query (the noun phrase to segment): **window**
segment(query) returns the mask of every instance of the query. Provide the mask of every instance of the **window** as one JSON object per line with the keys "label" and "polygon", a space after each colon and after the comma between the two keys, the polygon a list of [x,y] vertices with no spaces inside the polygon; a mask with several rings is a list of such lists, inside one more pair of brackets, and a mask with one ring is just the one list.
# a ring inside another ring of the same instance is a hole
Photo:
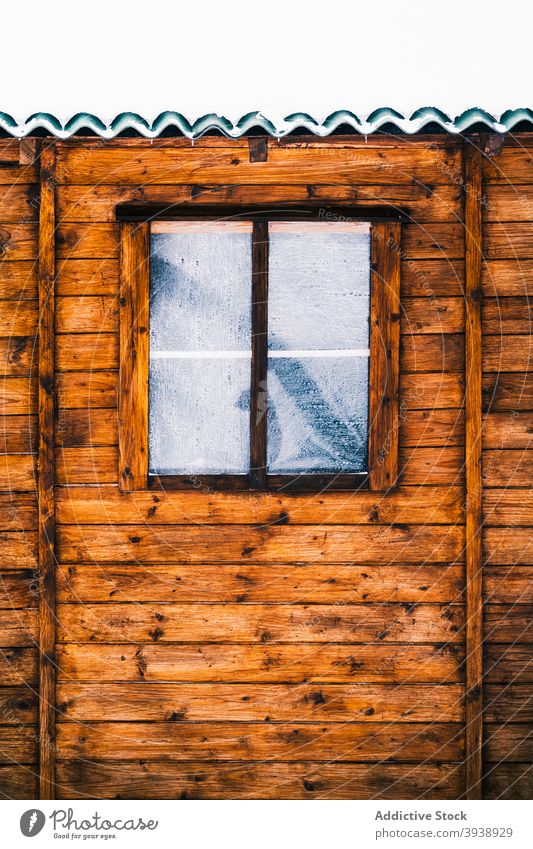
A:
{"label": "window", "polygon": [[221,211],[204,215],[193,210],[174,218],[162,211],[138,223],[139,210],[124,209],[122,228],[121,342],[119,419],[120,483],[125,490],[149,486],[277,490],[354,489],[362,487],[383,491],[395,485],[397,473],[397,430],[400,222],[392,219],[359,219],[352,211]]}

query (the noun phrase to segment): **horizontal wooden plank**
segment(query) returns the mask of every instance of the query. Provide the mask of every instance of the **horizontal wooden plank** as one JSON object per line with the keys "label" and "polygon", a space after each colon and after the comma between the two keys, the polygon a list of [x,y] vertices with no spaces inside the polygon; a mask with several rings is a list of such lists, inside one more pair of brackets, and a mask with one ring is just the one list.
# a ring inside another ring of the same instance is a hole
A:
{"label": "horizontal wooden plank", "polygon": [[[37,331],[38,317],[38,301],[28,300],[15,301],[7,300],[0,302],[0,335],[4,337],[35,336]],[[11,348],[16,350],[16,342],[11,342]]]}
{"label": "horizontal wooden plank", "polygon": [[[430,335],[402,335],[400,342],[400,369],[403,373],[412,372],[441,372],[460,371],[464,370],[464,337],[460,334],[437,333]],[[410,299],[411,305],[423,299]]]}
{"label": "horizontal wooden plank", "polygon": [[5,223],[0,224],[0,257],[4,260],[12,261],[17,260],[36,260],[38,253],[38,232],[36,223]]}
{"label": "horizontal wooden plank", "polygon": [[[392,759],[396,762],[443,762],[460,760],[464,753],[464,734],[454,723],[400,724],[396,726],[373,726],[368,723],[325,724],[221,723],[180,723],[178,734],[176,724],[169,722],[141,723],[99,722],[80,725],[73,723],[59,723],[57,729],[57,759],[62,760],[83,759],[89,762],[100,760],[113,761],[117,759],[128,761],[148,760],[167,761],[199,760],[236,761],[240,760],[292,762],[297,761],[359,762]],[[9,751],[15,751],[16,739],[13,732],[7,736]]]}
{"label": "horizontal wooden plank", "polygon": [[10,415],[37,412],[37,383],[35,378],[19,378],[12,377],[8,378],[0,378],[0,415]]}
{"label": "horizontal wooden plank", "polygon": [[530,529],[522,527],[504,528],[487,527],[484,533],[484,554],[487,564],[504,565],[533,564],[533,536]]}
{"label": "horizontal wooden plank", "polygon": [[126,203],[207,205],[259,205],[266,202],[281,204],[340,204],[357,202],[357,209],[373,208],[377,205],[384,205],[407,212],[418,221],[426,223],[440,221],[454,222],[461,216],[462,202],[460,187],[456,185],[427,186],[414,184],[394,185],[283,185],[279,186],[249,185],[223,185],[213,188],[190,184],[186,185],[156,185],[130,186],[98,185],[90,186],[62,185],[57,188],[57,215],[59,222],[114,222],[116,218],[116,205]]}
{"label": "horizontal wooden plank", "polygon": [[57,687],[58,721],[90,721],[94,720],[151,721],[259,721],[377,722],[432,722],[438,715],[440,722],[461,722],[463,718],[463,686],[459,684],[425,685],[410,685],[324,684],[319,686],[310,684],[153,684],[145,682],[141,684],[91,684],[59,683]]}
{"label": "horizontal wooden plank", "polygon": [[486,722],[520,723],[533,723],[533,703],[531,687],[527,684],[513,684],[502,686],[492,684],[484,686],[484,716]]}
{"label": "horizontal wooden plank", "polygon": [[36,452],[38,447],[37,426],[37,415],[31,415],[7,416],[0,416],[0,452],[8,454]]}
{"label": "horizontal wooden plank", "polygon": [[516,222],[507,220],[503,222],[491,223],[485,223],[483,230],[483,249],[486,259],[520,259],[533,258],[533,221]]}
{"label": "horizontal wooden plank", "polygon": [[56,445],[68,448],[118,444],[118,418],[116,409],[90,409],[60,409],[58,412],[56,428]]}
{"label": "horizontal wooden plank", "polygon": [[57,798],[198,799],[373,799],[454,799],[460,797],[464,789],[463,767],[459,764],[450,765],[350,764],[259,764],[248,762],[235,764],[196,762],[186,762],[173,764],[116,762],[87,763],[83,760],[57,762]]}
{"label": "horizontal wooden plank", "polygon": [[412,447],[424,448],[445,446],[446,447],[463,445],[465,428],[464,411],[461,409],[437,410],[418,410],[402,411],[401,415],[400,436],[400,444],[403,448]]}
{"label": "horizontal wooden plank", "polygon": [[0,608],[10,610],[35,607],[38,601],[39,587],[39,580],[32,570],[21,570],[11,571],[3,569],[0,572]]}
{"label": "horizontal wooden plank", "polygon": [[2,165],[2,169],[9,165],[18,165],[20,153],[20,140],[11,137],[0,139],[0,162]]}
{"label": "horizontal wooden plank", "polygon": [[37,661],[37,649],[33,647],[20,647],[4,648],[4,646],[0,652],[0,679],[5,686],[19,685],[25,683],[30,686],[35,687],[37,683],[37,674],[38,670]]}
{"label": "horizontal wooden plank", "polygon": [[483,798],[492,799],[531,800],[533,796],[533,764],[529,763],[506,763],[493,765],[487,764],[484,771],[483,786]]}
{"label": "horizontal wooden plank", "polygon": [[483,423],[483,448],[526,448],[531,446],[533,435],[533,417],[531,413],[520,413],[513,411],[505,413],[492,412],[484,416]]}
{"label": "horizontal wooden plank", "polygon": [[502,335],[509,334],[533,334],[533,326],[532,306],[528,297],[513,297],[497,298],[489,297],[483,298],[482,311],[482,319],[483,333],[488,334]]}
{"label": "horizontal wooden plank", "polygon": [[405,258],[414,260],[423,259],[444,259],[448,261],[460,259],[464,256],[464,226],[460,223],[445,223],[423,224],[418,221],[405,224],[402,229],[402,253]]}
{"label": "horizontal wooden plank", "polygon": [[501,763],[507,761],[533,761],[533,728],[521,724],[509,723],[503,725],[490,723],[486,723],[484,730],[485,741],[484,748],[484,757],[487,763]]}
{"label": "horizontal wooden plank", "polygon": [[146,567],[114,565],[101,570],[92,566],[60,566],[57,575],[58,598],[65,602],[129,602],[133,601],[190,602],[269,602],[298,603],[421,602],[460,601],[464,582],[463,569],[459,566],[404,566],[400,568],[381,566],[354,567],[350,565],[337,567],[312,565],[291,567],[271,565],[265,566],[154,566]]}
{"label": "horizontal wooden plank", "polygon": [[58,373],[57,380],[58,408],[85,408],[89,407],[108,408],[116,408],[117,404],[118,384],[118,371],[90,371],[86,372],[78,372]]}
{"label": "horizontal wooden plank", "polygon": [[484,680],[488,683],[533,683],[533,662],[531,654],[531,648],[530,644],[520,645],[510,645],[488,644],[485,648],[485,656],[484,665],[485,669]]}
{"label": "horizontal wooden plank", "polygon": [[[0,766],[0,798],[21,800],[26,799],[32,800],[38,798],[38,769],[37,765],[32,766],[24,765],[7,765],[5,766]],[[1,182],[2,169],[0,169],[0,180]]]}
{"label": "horizontal wooden plank", "polygon": [[57,491],[57,515],[59,523],[68,524],[143,524],[258,524],[365,524],[414,523],[449,524],[463,521],[463,493],[461,487],[403,488],[385,495],[363,491],[355,493],[329,492],[318,496],[252,492],[247,493],[184,491],[151,491],[123,492],[116,486],[103,486],[96,489],[88,487]]}
{"label": "horizontal wooden plank", "polygon": [[72,563],[85,561],[107,563],[126,562],[165,563],[213,563],[234,562],[265,563],[347,562],[360,563],[453,562],[461,556],[465,531],[459,526],[421,526],[397,525],[380,527],[358,526],[299,527],[275,525],[267,528],[243,526],[227,526],[185,527],[162,525],[156,527],[117,525],[112,527],[100,526],[96,534],[93,526],[59,526],[57,533],[57,551],[60,562]]}
{"label": "horizontal wooden plank", "polygon": [[56,292],[58,296],[72,296],[76,297],[117,295],[119,288],[119,273],[118,260],[90,260],[60,259],[56,264]]}
{"label": "horizontal wooden plank", "polygon": [[464,649],[461,644],[427,645],[406,644],[398,646],[388,643],[357,645],[304,643],[267,645],[207,644],[167,644],[150,640],[150,644],[59,644],[57,648],[58,666],[58,679],[63,681],[110,682],[116,681],[141,682],[276,682],[343,683],[348,682],[393,683],[402,681],[412,683],[451,683],[464,681]]}
{"label": "horizontal wooden plank", "polygon": [[401,319],[401,333],[424,334],[445,334],[462,333],[464,329],[464,300],[459,297],[409,298],[402,298],[401,307],[402,312]]}
{"label": "horizontal wooden plank", "polygon": [[58,225],[56,233],[56,248],[59,259],[117,259],[119,252],[119,224],[97,223],[64,223]]}
{"label": "horizontal wooden plank", "polygon": [[461,297],[464,293],[464,264],[462,260],[432,259],[434,260],[403,260],[401,266],[401,297],[416,297],[439,298],[445,296],[454,296]]}
{"label": "horizontal wooden plank", "polygon": [[482,391],[483,395],[483,410],[505,411],[507,410],[515,412],[533,410],[533,371],[529,373],[508,373],[490,374],[483,377]]}
{"label": "horizontal wooden plank", "polygon": [[112,483],[118,481],[118,449],[113,447],[100,447],[96,448],[60,448],[55,451],[55,479],[57,484],[62,485]]}
{"label": "horizontal wooden plank", "polygon": [[418,486],[429,485],[433,486],[450,484],[455,486],[463,484],[465,476],[464,469],[464,448],[460,447],[426,448],[420,447],[400,449],[399,466],[399,480],[404,485],[414,485]]}
{"label": "horizontal wooden plank", "polygon": [[5,185],[10,186],[28,184],[37,184],[39,179],[36,164],[24,166],[19,165],[18,156],[16,161],[12,161],[5,163],[0,159],[2,162],[2,167],[0,167],[0,185]]}
{"label": "horizontal wooden plank", "polygon": [[210,605],[166,603],[127,604],[114,602],[106,604],[60,604],[58,610],[58,642],[239,642],[243,643],[304,642],[361,642],[376,641],[399,642],[458,642],[462,641],[463,607],[459,604],[387,604],[279,605],[230,603]]}
{"label": "horizontal wooden plank", "polygon": [[511,260],[490,260],[482,262],[482,292],[485,297],[507,297],[511,296],[526,297],[533,295],[533,260]]}
{"label": "horizontal wooden plank", "polygon": [[375,146],[338,148],[323,146],[312,148],[289,148],[282,146],[270,146],[268,161],[250,163],[248,148],[214,152],[194,146],[176,149],[140,147],[133,150],[112,146],[104,146],[98,150],[88,150],[81,147],[58,150],[56,174],[58,183],[105,185],[199,184],[203,185],[250,184],[258,185],[327,184],[453,184],[452,172],[461,173],[460,151],[439,147],[413,150],[406,147],[388,148]]}
{"label": "horizontal wooden plank", "polygon": [[2,720],[1,725],[18,725],[35,722],[37,717],[37,695],[31,688],[26,686],[12,687],[0,686],[0,716]]}
{"label": "horizontal wooden plank", "polygon": [[19,531],[12,531],[0,532],[0,555],[4,568],[18,568],[23,569],[36,567],[37,563],[37,552],[36,548],[37,542],[35,531],[21,530]]}
{"label": "horizontal wooden plank", "polygon": [[11,299],[15,301],[30,299],[37,299],[38,295],[37,281],[38,261],[19,261],[11,262],[2,258],[0,265],[0,299]]}
{"label": "horizontal wooden plank", "polygon": [[533,526],[533,492],[531,487],[516,489],[504,487],[500,488],[485,488],[483,495],[483,513],[485,526],[495,525],[506,526]]}
{"label": "horizontal wooden plank", "polygon": [[483,179],[488,183],[499,183],[512,186],[516,184],[525,184],[533,182],[533,160],[532,151],[526,146],[505,146],[495,158],[483,157]]}
{"label": "horizontal wooden plank", "polygon": [[[38,222],[39,198],[38,186],[25,184],[20,185],[15,182],[13,185],[0,185],[0,224]],[[448,206],[454,205],[454,200],[452,195],[448,196]],[[446,199],[442,198],[445,204]]]}
{"label": "horizontal wooden plank", "polygon": [[531,368],[533,360],[533,335],[484,336],[482,353],[483,357],[483,369],[485,373],[496,372],[526,372]]}
{"label": "horizontal wooden plank", "polygon": [[[114,333],[102,333],[98,332],[89,334],[83,333],[75,333],[56,336],[56,368],[61,371],[79,370],[83,371],[119,369],[119,352],[118,335]],[[102,319],[106,322],[109,314]],[[95,300],[88,297],[90,301]]]}
{"label": "horizontal wooden plank", "polygon": [[37,504],[36,495],[32,493],[22,493],[8,492],[6,493],[0,493],[0,530],[5,531],[11,531],[15,530],[19,531],[35,528],[37,521]]}
{"label": "horizontal wooden plank", "polygon": [[[56,333],[106,333],[118,331],[118,302],[116,296],[59,296],[56,300]],[[102,339],[100,344],[104,345],[106,339]]]}
{"label": "horizontal wooden plank", "polygon": [[484,604],[484,627],[485,641],[495,643],[533,642],[533,607],[526,605],[504,605]]}
{"label": "horizontal wooden plank", "polygon": [[505,449],[501,450],[483,450],[483,482],[486,487],[525,487],[529,486],[533,477],[533,451],[514,449]]}
{"label": "horizontal wooden plank", "polygon": [[[4,647],[13,647],[34,646],[36,639],[38,642],[38,625],[37,610],[33,609],[0,609],[0,644]],[[6,603],[2,598],[2,606]]]}
{"label": "horizontal wooden plank", "polygon": [[518,185],[490,184],[485,187],[483,207],[482,205],[484,221],[501,223],[506,222],[529,221],[533,220],[533,185]]}
{"label": "horizontal wooden plank", "polygon": [[464,401],[464,376],[459,373],[421,373],[400,375],[400,411],[414,409],[447,409],[461,407]]}
{"label": "horizontal wooden plank", "polygon": [[[38,735],[35,728],[28,726],[0,726],[0,764],[28,764],[37,761],[37,741]],[[443,737],[443,744],[446,744]]]}
{"label": "horizontal wooden plank", "polygon": [[11,490],[19,492],[28,491],[35,491],[36,485],[37,462],[36,457],[32,455],[14,454],[0,454],[0,477],[1,485],[4,490]]}
{"label": "horizontal wooden plank", "polygon": [[533,569],[528,566],[512,565],[514,566],[491,566],[485,567],[483,576],[484,582],[484,597],[487,602],[498,603],[513,603],[517,604],[526,603],[533,604]]}
{"label": "horizontal wooden plank", "polygon": [[[4,376],[28,376],[37,371],[38,342],[36,336],[24,337],[11,336],[7,338],[0,338],[0,367],[1,371]],[[0,309],[2,305],[0,302]]]}

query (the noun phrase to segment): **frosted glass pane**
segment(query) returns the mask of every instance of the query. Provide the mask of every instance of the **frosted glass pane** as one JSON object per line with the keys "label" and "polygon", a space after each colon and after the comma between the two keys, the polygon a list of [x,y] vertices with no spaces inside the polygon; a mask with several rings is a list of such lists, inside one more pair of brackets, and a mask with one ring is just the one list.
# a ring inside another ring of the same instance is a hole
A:
{"label": "frosted glass pane", "polygon": [[150,344],[153,350],[249,350],[251,343],[251,244],[252,223],[248,222],[184,222],[168,224],[170,232],[158,232],[153,224],[151,240]]}
{"label": "frosted glass pane", "polygon": [[370,229],[368,224],[357,222],[270,222],[269,227],[269,300],[268,313],[270,349],[355,349],[368,347],[369,333],[370,259]]}
{"label": "frosted glass pane", "polygon": [[250,360],[245,358],[212,359],[153,359],[150,363],[149,465],[151,474],[249,474],[249,446]]}
{"label": "frosted glass pane", "polygon": [[268,471],[275,474],[363,472],[367,469],[368,392],[368,361],[367,357],[305,358],[286,357],[269,359],[268,372],[268,407],[267,411],[268,451]]}
{"label": "frosted glass pane", "polygon": [[161,222],[152,226],[151,249],[150,354],[149,392],[149,466],[151,474],[249,474],[249,402],[251,377],[251,242],[252,226],[250,222]]}

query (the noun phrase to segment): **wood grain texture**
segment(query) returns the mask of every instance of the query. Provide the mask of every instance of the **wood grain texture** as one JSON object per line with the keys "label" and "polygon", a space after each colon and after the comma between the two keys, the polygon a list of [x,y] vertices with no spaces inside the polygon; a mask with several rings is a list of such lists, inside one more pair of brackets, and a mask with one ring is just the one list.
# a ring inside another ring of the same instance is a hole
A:
{"label": "wood grain texture", "polygon": [[485,488],[483,495],[483,513],[484,521],[487,526],[495,525],[504,526],[533,526],[533,493],[530,486],[522,489],[516,488]]}
{"label": "wood grain texture", "polygon": [[0,265],[0,298],[13,301],[38,299],[38,263],[35,261],[18,261],[12,262],[5,260],[1,260]]}
{"label": "wood grain texture", "polygon": [[517,372],[515,373],[501,373],[484,376],[482,386],[483,407],[484,411],[508,411],[515,413],[522,411],[533,411],[533,373]]}
{"label": "wood grain texture", "polygon": [[145,223],[138,225],[123,223],[121,233],[120,347],[119,426],[119,456],[118,473],[120,486],[125,490],[146,488],[148,476],[148,378],[149,334],[149,224]]}
{"label": "wood grain texture", "polygon": [[[396,683],[402,681],[410,683],[455,683],[464,681],[464,648],[460,643],[395,645],[390,643],[349,645],[332,643],[235,644],[170,644],[150,641],[149,643],[89,644],[66,643],[58,645],[58,678],[67,682],[143,682],[196,682],[315,683]],[[514,650],[507,646],[507,653]]]}
{"label": "wood grain texture", "polygon": [[486,298],[517,296],[527,297],[533,295],[533,260],[512,260],[485,260],[482,264],[482,286],[483,294]]}
{"label": "wood grain texture", "polygon": [[39,421],[38,536],[40,599],[39,654],[40,677],[39,692],[39,798],[54,799],[55,765],[55,587],[55,508],[54,493],[55,471],[54,445],[55,367],[55,289],[55,148],[50,145],[43,147],[40,160],[39,255]]}
{"label": "wood grain texture", "polygon": [[485,336],[483,340],[483,367],[484,373],[497,372],[524,372],[531,370],[533,362],[533,339],[531,335],[523,335],[503,336],[499,335],[493,336]]}
{"label": "wood grain texture", "polygon": [[466,738],[465,774],[466,778],[466,798],[481,799],[483,708],[481,684],[483,675],[482,632],[483,624],[482,573],[482,489],[481,466],[482,438],[482,342],[481,303],[481,261],[483,248],[482,207],[482,167],[480,150],[467,142],[463,148],[464,164],[465,211],[465,295],[466,317],[465,341],[466,369],[465,417],[466,525],[466,698],[465,704]]}
{"label": "wood grain texture", "polygon": [[496,335],[507,334],[526,334],[530,335],[533,331],[533,324],[532,305],[529,297],[485,297],[483,301],[483,333]]}
{"label": "wood grain texture", "polygon": [[371,237],[370,373],[369,384],[368,486],[370,491],[385,491],[396,488],[398,479],[399,423],[398,419],[400,311],[400,270],[401,228],[399,222],[381,222],[372,224]]}
{"label": "wood grain texture", "polygon": [[38,348],[37,348],[35,336],[29,336],[25,337],[17,336],[9,336],[9,338],[0,338],[0,367],[4,376],[28,376],[37,371],[38,366],[37,359]]}
{"label": "wood grain texture", "polygon": [[528,761],[527,763],[517,763],[489,764],[485,766],[483,782],[484,790],[484,798],[493,799],[531,800],[533,793],[533,765]]}

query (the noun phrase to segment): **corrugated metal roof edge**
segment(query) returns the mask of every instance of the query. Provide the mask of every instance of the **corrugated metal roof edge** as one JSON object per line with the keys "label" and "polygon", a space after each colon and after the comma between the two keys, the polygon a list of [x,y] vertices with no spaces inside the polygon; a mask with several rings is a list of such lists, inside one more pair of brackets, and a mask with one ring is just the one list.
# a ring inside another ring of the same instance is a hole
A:
{"label": "corrugated metal roof edge", "polygon": [[151,123],[136,113],[126,112],[117,115],[109,125],[96,116],[80,112],[70,118],[64,125],[52,114],[43,112],[33,114],[22,124],[17,123],[13,117],[0,111],[0,131],[19,138],[43,131],[64,139],[81,132],[89,130],[104,138],[111,139],[125,131],[132,130],[147,138],[155,138],[168,129],[174,130],[191,139],[198,138],[209,131],[218,131],[230,138],[237,138],[253,130],[259,129],[277,138],[285,136],[296,130],[305,130],[318,136],[326,136],[333,133],[340,127],[349,127],[363,135],[369,135],[392,123],[401,133],[410,134],[420,132],[429,124],[438,124],[444,131],[454,134],[466,133],[472,126],[482,124],[490,131],[502,134],[509,132],[519,123],[526,122],[533,124],[533,110],[526,108],[507,110],[498,118],[479,108],[472,108],[453,118],[435,107],[422,107],[408,117],[391,108],[381,108],[374,111],[364,120],[349,110],[339,110],[331,113],[321,124],[307,113],[292,113],[277,125],[259,112],[249,112],[235,124],[223,116],[212,114],[202,116],[192,124],[180,113],[172,111],[163,112]]}

